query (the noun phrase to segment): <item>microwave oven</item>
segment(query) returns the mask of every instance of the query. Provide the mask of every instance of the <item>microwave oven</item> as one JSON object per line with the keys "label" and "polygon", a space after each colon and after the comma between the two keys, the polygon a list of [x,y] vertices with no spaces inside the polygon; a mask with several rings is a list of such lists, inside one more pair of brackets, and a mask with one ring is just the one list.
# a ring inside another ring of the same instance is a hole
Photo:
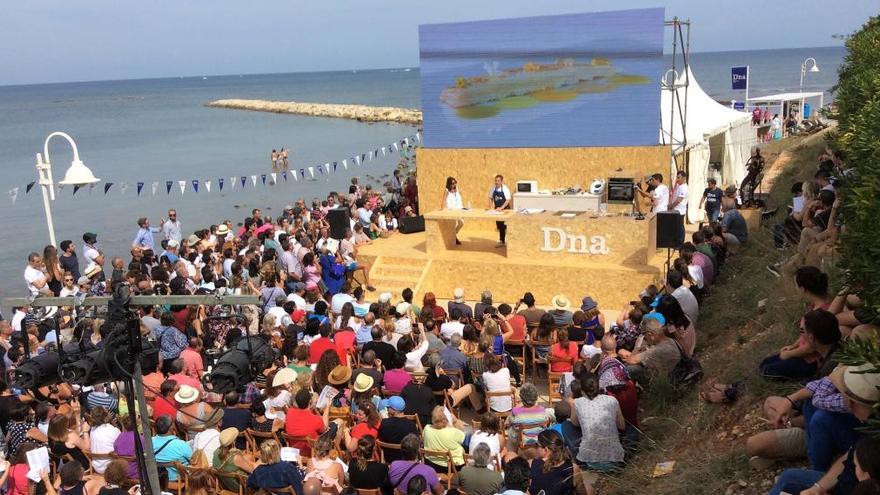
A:
{"label": "microwave oven", "polygon": [[537,193],[538,191],[537,181],[533,180],[527,181],[516,181],[516,193]]}

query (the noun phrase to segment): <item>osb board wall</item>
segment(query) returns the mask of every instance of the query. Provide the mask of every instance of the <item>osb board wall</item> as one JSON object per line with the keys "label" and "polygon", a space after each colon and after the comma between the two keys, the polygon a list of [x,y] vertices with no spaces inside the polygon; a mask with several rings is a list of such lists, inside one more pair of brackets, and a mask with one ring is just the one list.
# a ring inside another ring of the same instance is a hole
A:
{"label": "osb board wall", "polygon": [[464,289],[467,297],[473,297],[488,289],[493,293],[493,300],[498,304],[506,302],[512,305],[527,291],[533,292],[540,306],[549,305],[553,296],[561,293],[579,307],[580,300],[587,295],[593,297],[602,309],[617,309],[638,298],[639,293],[647,286],[658,281],[662,275],[659,268],[647,266],[641,269],[633,269],[589,266],[551,267],[513,263],[497,263],[490,266],[439,259],[434,260],[417,296],[420,300],[426,292],[433,292],[437,298],[451,299],[455,288],[460,287]]}
{"label": "osb board wall", "polygon": [[420,148],[418,156],[418,182],[420,205],[423,213],[439,209],[447,176],[456,177],[466,206],[470,202],[474,208],[487,208],[489,204],[488,193],[494,182],[494,175],[501,173],[505,178],[505,182],[513,193],[517,180],[537,180],[539,189],[554,189],[572,186],[588,187],[595,178],[622,177],[632,177],[640,179],[657,172],[667,175],[671,156],[670,146],[657,146],[640,147],[534,148],[452,149]]}

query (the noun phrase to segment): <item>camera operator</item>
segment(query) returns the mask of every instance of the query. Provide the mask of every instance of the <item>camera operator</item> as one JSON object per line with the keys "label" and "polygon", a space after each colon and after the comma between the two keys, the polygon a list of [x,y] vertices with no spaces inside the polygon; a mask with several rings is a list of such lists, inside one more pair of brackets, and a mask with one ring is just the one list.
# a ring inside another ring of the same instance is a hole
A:
{"label": "camera operator", "polygon": [[[646,198],[650,198],[652,203],[652,212],[664,212],[668,210],[670,195],[668,187],[663,182],[663,175],[658,173],[650,176],[646,179],[648,185],[647,190],[643,190],[639,183],[634,186],[634,191],[640,196]],[[635,201],[640,215],[641,209],[639,202]]]}

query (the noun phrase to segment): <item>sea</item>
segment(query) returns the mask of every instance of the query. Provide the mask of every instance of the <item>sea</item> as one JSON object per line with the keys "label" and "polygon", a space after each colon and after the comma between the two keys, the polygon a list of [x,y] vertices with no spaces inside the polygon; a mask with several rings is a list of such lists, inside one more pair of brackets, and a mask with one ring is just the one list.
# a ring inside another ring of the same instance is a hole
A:
{"label": "sea", "polygon": [[[295,199],[322,197],[332,190],[345,191],[356,175],[362,184],[382,185],[401,158],[392,152],[355,166],[349,159],[416,134],[413,126],[210,108],[204,104],[217,99],[233,98],[357,104],[419,108],[420,96],[420,71],[415,68],[251,75],[232,75],[87,82],[0,87],[0,190],[5,194],[18,186],[17,199],[0,198],[3,244],[0,254],[0,298],[26,295],[23,273],[30,251],[42,252],[49,239],[40,187],[35,185],[28,194],[25,187],[36,179],[36,153],[42,153],[45,138],[54,131],[64,131],[75,139],[81,160],[102,180],[93,188],[86,187],[75,193],[70,185],[58,191],[51,207],[57,241],[74,240],[81,256],[82,233],[96,231],[101,249],[110,256],[120,255],[127,260],[138,217],[149,217],[156,226],[171,207],[176,209],[186,234],[229,218],[238,224],[254,207],[273,217]],[[820,71],[806,73],[804,91],[824,91],[826,104],[834,99],[831,92],[846,53],[842,46],[798,49],[692,53],[689,66],[702,88],[717,101],[743,100],[743,92],[730,90],[730,67],[746,65],[750,66],[750,97],[798,90],[801,64],[810,56],[816,59]],[[271,174],[270,151],[284,147],[289,150],[291,170],[337,162],[336,173],[306,172],[307,181],[277,178],[277,184],[263,183],[262,174]],[[52,138],[49,150],[56,182],[61,180],[72,159],[72,149],[62,138]],[[199,180],[199,193],[193,190],[192,180]],[[186,180],[185,193],[180,193],[180,180]],[[212,180],[211,192],[206,191],[205,180]],[[138,181],[145,184],[139,195],[136,190]],[[170,193],[165,189],[168,180],[173,181]],[[219,178],[224,178],[224,190],[219,189]],[[233,190],[231,177],[239,178]],[[159,182],[154,195],[152,183]]]}

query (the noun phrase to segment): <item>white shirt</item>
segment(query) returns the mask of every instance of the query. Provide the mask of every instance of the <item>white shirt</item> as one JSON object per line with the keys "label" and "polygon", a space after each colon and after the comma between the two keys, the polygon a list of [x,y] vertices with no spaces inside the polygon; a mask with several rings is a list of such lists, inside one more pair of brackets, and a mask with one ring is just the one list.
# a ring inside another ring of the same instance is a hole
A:
{"label": "white shirt", "polygon": [[451,322],[446,322],[441,325],[440,332],[444,339],[449,340],[453,334],[457,334],[462,335],[464,326],[461,322],[453,321]]}
{"label": "white shirt", "polygon": [[462,209],[464,208],[460,191],[456,190],[454,191],[448,191],[446,198],[446,205],[445,205],[447,209]]}
{"label": "white shirt", "polygon": [[699,313],[699,306],[697,301],[691,290],[682,285],[682,286],[674,290],[672,294],[677,300],[683,311],[685,313],[692,323],[696,323]]}
{"label": "white shirt", "polygon": [[469,450],[469,454],[473,455],[476,448],[480,443],[484,443],[489,447],[492,459],[499,454],[501,449],[500,445],[499,434],[489,434],[479,430],[472,434]]}
{"label": "white shirt", "polygon": [[[110,424],[103,424],[91,430],[90,435],[90,446],[89,450],[93,453],[100,454],[106,454],[114,452],[114,442],[121,433],[118,428]],[[92,465],[96,473],[103,473],[111,460],[93,460]]]}
{"label": "white shirt", "polygon": [[668,210],[669,198],[669,190],[667,186],[661,183],[652,192],[653,212],[664,212]]}
{"label": "white shirt", "polygon": [[586,344],[582,346],[580,355],[586,360],[589,361],[593,356],[598,355],[602,353],[601,348],[595,346],[591,344]]}
{"label": "white shirt", "polygon": [[[497,392],[511,390],[509,369],[505,367],[494,373],[489,371],[485,371],[482,376],[487,391],[492,392]],[[512,404],[511,397],[489,397],[489,405],[493,411],[500,412],[506,412],[512,410]]]}
{"label": "white shirt", "polygon": [[286,328],[291,322],[290,315],[281,307],[275,306],[268,309],[266,314],[271,314],[275,316],[276,321],[276,325],[280,325],[282,328]]}
{"label": "white shirt", "polygon": [[[46,274],[28,264],[25,269],[24,274],[24,278],[27,283],[27,287],[31,295],[39,295],[41,289],[36,287],[33,283],[46,278]],[[48,289],[48,286],[44,284],[43,289]]]}
{"label": "white shirt", "polygon": [[79,294],[81,292],[78,286],[74,286],[71,290],[63,286],[60,292],[60,297],[64,297],[75,296]]}
{"label": "white shirt", "polygon": [[687,214],[688,190],[688,186],[685,182],[684,184],[676,185],[673,195],[675,199],[681,198],[680,202],[673,209],[683,216]]}
{"label": "white shirt", "polygon": [[163,233],[165,239],[173,239],[179,242],[182,240],[181,224],[179,220],[172,221],[169,219],[164,222],[162,229]]}
{"label": "white shirt", "polygon": [[27,313],[25,311],[17,310],[14,314],[11,320],[10,324],[15,331],[22,331],[22,324],[23,320]]}
{"label": "white shirt", "polygon": [[336,314],[340,314],[343,307],[345,303],[351,303],[353,304],[357,301],[350,295],[342,292],[332,295],[330,307],[332,312]]}
{"label": "white shirt", "polygon": [[688,270],[689,274],[696,284],[699,289],[704,289],[704,275],[702,269],[699,265],[695,265],[691,264],[693,265],[688,265]]}
{"label": "white shirt", "polygon": [[412,324],[411,319],[405,316],[397,319],[394,323],[394,333],[402,335],[409,335],[412,331]]}
{"label": "white shirt", "polygon": [[87,266],[89,262],[98,263],[94,260],[101,254],[98,249],[92,245],[84,244],[83,249],[83,254],[87,262],[86,264]]}
{"label": "white shirt", "polygon": [[[511,194],[509,189],[506,185],[502,184],[501,191],[506,201],[511,199]],[[494,199],[494,193],[497,188],[493,185],[490,189],[488,195],[490,199]]]}
{"label": "white shirt", "polygon": [[396,218],[392,218],[390,221],[386,221],[385,215],[379,217],[378,225],[381,230],[386,231],[392,230],[397,230],[398,226],[398,222]]}
{"label": "white shirt", "polygon": [[429,348],[428,340],[423,338],[418,347],[407,353],[406,354],[406,358],[405,369],[410,370],[420,371],[424,369],[422,365],[421,360]]}
{"label": "white shirt", "polygon": [[190,443],[193,450],[202,449],[207,458],[213,459],[215,451],[220,447],[220,432],[215,428],[211,428],[198,433],[194,436]]}

